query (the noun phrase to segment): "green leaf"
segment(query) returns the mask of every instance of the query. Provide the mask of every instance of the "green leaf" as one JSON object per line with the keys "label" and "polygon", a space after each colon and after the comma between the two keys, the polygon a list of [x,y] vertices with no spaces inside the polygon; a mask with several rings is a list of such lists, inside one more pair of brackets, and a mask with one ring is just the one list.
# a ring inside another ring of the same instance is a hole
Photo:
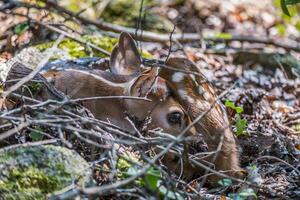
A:
{"label": "green leaf", "polygon": [[300,0],[285,0],[285,4],[288,5],[293,5],[299,3],[300,3]]}
{"label": "green leaf", "polygon": [[239,191],[238,195],[245,198],[247,197],[254,196],[252,197],[257,197],[256,194],[252,188],[247,188],[243,189],[240,193]]}
{"label": "green leaf", "polygon": [[150,168],[147,172],[145,176],[145,182],[147,187],[152,190],[155,191],[157,190],[159,186],[158,183],[161,178],[160,171],[152,167],[153,168]]}
{"label": "green leaf", "polygon": [[232,37],[232,35],[228,33],[217,33],[219,34],[215,34],[215,38],[226,39],[231,39]]}
{"label": "green leaf", "polygon": [[137,174],[139,170],[135,167],[134,166],[130,166],[132,167],[129,167],[126,173],[128,176],[133,176]]}
{"label": "green leaf", "polygon": [[279,35],[283,37],[285,35],[286,31],[286,27],[282,24],[278,24],[275,26],[279,34]]}
{"label": "green leaf", "polygon": [[297,21],[295,25],[295,27],[299,32],[300,30],[300,21]]}
{"label": "green leaf", "polygon": [[165,186],[161,185],[159,188],[160,193],[165,197],[168,197],[166,198],[162,198],[165,199],[184,200],[184,197],[180,194],[178,192],[174,192],[170,190],[168,190]]}
{"label": "green leaf", "polygon": [[225,178],[218,181],[218,183],[219,185],[224,186],[228,186],[232,185],[232,180],[230,179]]}
{"label": "green leaf", "polygon": [[243,112],[244,111],[243,107],[237,106],[235,106],[235,103],[227,99],[225,102],[225,106],[233,109],[239,114]]}
{"label": "green leaf", "polygon": [[287,16],[291,16],[290,15],[289,11],[287,7],[286,0],[281,0],[280,2],[281,8],[284,14],[286,14]]}
{"label": "green leaf", "polygon": [[29,24],[26,22],[18,24],[17,24],[14,29],[14,31],[17,35],[21,35],[21,34],[29,29]]}
{"label": "green leaf", "polygon": [[244,135],[245,133],[245,132],[247,125],[247,120],[245,119],[241,119],[239,115],[237,117],[236,123],[236,127],[237,129],[236,134],[237,136]]}
{"label": "green leaf", "polygon": [[38,128],[35,128],[35,130],[31,131],[29,135],[32,140],[34,141],[38,141],[43,139],[42,129],[40,127],[36,127]]}
{"label": "green leaf", "polygon": [[243,107],[236,106],[235,109],[238,114],[242,113],[244,111]]}
{"label": "green leaf", "polygon": [[235,109],[235,105],[234,102],[230,101],[231,100],[226,99],[225,104],[225,106],[230,108]]}

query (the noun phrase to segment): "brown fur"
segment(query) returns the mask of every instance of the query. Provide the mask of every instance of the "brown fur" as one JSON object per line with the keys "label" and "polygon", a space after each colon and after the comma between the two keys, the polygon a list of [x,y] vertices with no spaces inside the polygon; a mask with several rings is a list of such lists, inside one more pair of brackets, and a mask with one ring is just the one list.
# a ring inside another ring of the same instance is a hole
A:
{"label": "brown fur", "polygon": [[[122,33],[118,44],[113,51],[110,63],[111,72],[104,72],[100,70],[89,71],[69,70],[54,72],[49,72],[43,75],[54,84],[58,89],[74,98],[80,98],[96,96],[129,96],[146,97],[152,100],[151,102],[132,100],[120,100],[116,99],[104,100],[96,100],[84,102],[84,106],[90,109],[97,119],[108,120],[129,131],[135,131],[125,118],[125,111],[135,116],[140,120],[145,119],[150,114],[152,121],[148,128],[163,128],[165,132],[177,135],[195,118],[210,109],[210,105],[217,99],[213,89],[213,86],[209,84],[203,75],[193,77],[186,73],[182,80],[175,82],[171,79],[175,72],[170,70],[162,69],[159,75],[155,69],[147,70],[141,68],[141,59],[135,46],[133,39],[127,33]],[[235,139],[230,129],[226,113],[218,101],[213,107],[195,126],[197,132],[203,134],[204,138],[208,145],[209,151],[216,151],[221,140],[224,140],[215,160],[210,157],[210,161],[213,161],[216,170],[230,170],[232,175],[236,175],[235,172],[240,170],[237,148]],[[179,58],[171,58],[167,64],[175,68],[186,69],[200,73],[197,67],[188,60]],[[179,126],[171,126],[166,120],[166,115],[174,110],[183,113],[184,119],[184,123]],[[164,159],[166,164],[171,170],[180,171],[180,166],[175,158],[174,154],[167,154]],[[184,174],[188,177],[192,176],[200,170],[185,162],[184,165]],[[188,135],[195,135],[195,129],[192,127]],[[199,88],[202,88],[203,94],[199,92]],[[182,91],[188,95],[181,95]]]}
{"label": "brown fur", "polygon": [[[199,69],[190,61],[184,58],[170,58],[167,63],[168,65],[176,68],[188,70],[199,73],[201,75],[195,75],[195,79],[194,81],[190,75],[185,74],[183,80],[179,82],[172,81],[172,76],[174,75],[175,71],[164,69],[161,70],[160,75],[167,80],[171,88],[176,91],[177,97],[182,103],[183,107],[186,109],[189,115],[193,120],[203,113],[209,111],[195,126],[198,133],[202,134],[208,146],[208,151],[217,151],[219,143],[221,146],[220,151],[216,154],[216,158],[213,158],[215,154],[213,154],[209,160],[213,161],[216,170],[226,171],[230,171],[228,174],[236,176],[236,175],[241,176],[241,169],[239,165],[239,158],[235,138],[230,128],[230,126],[226,112],[221,103],[217,101],[217,97],[212,86],[201,73]],[[183,98],[178,92],[180,90],[188,91],[188,95],[193,99],[192,101],[187,98]],[[203,87],[203,94],[199,94],[199,87]],[[212,179],[216,179],[216,177],[212,177]],[[211,105],[213,105],[211,109]]]}

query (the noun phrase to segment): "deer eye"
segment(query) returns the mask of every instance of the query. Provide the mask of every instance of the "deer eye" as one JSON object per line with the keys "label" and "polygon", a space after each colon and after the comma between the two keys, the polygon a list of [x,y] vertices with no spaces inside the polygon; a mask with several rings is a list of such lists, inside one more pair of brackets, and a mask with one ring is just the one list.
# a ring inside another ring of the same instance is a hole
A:
{"label": "deer eye", "polygon": [[170,124],[173,125],[181,125],[183,117],[183,113],[176,111],[174,112],[172,112],[167,115],[167,119]]}

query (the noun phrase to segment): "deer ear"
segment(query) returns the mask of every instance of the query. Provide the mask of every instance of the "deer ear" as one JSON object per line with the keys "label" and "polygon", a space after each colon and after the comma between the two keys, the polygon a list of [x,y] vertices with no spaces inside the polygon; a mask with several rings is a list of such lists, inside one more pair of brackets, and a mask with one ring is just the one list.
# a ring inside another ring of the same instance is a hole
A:
{"label": "deer ear", "polygon": [[157,76],[157,69],[151,69],[146,71],[133,80],[132,81],[129,87],[128,92],[130,96],[145,97],[147,96],[151,89],[151,88],[155,83]]}
{"label": "deer ear", "polygon": [[141,57],[136,46],[135,42],[129,33],[123,32],[120,36],[118,44],[115,46],[112,52],[110,59],[110,68],[112,73],[122,75],[130,75],[135,73],[140,72],[141,61]]}

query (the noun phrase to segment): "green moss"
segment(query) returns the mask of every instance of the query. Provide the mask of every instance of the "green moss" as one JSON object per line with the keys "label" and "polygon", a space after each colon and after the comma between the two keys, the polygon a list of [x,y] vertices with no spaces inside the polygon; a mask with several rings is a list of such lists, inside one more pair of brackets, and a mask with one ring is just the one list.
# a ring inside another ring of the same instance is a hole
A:
{"label": "green moss", "polygon": [[[71,58],[93,57],[98,57],[102,58],[107,57],[107,56],[100,52],[94,49],[70,39],[64,39],[58,46],[59,49],[62,50],[67,53],[67,55]],[[105,36],[89,35],[85,35],[80,38],[80,39],[93,44],[109,52],[110,52],[114,49],[113,48],[118,41],[118,39],[116,38],[109,37]],[[49,43],[40,44],[36,46],[37,49],[42,52],[49,48],[51,48],[54,42],[47,42]],[[141,55],[146,58],[150,58],[154,57],[150,53],[146,51],[142,51]],[[60,54],[54,54],[56,55],[52,56],[51,60],[61,59],[62,58]]]}
{"label": "green moss", "polygon": [[[64,39],[58,46],[58,48],[64,51],[72,58],[93,57],[107,57],[104,54],[96,50],[85,45],[75,41],[71,39]],[[93,44],[107,51],[111,52],[115,44],[117,43],[118,39],[109,37],[96,36],[92,35],[86,35],[80,38],[80,39],[86,42],[92,43]],[[42,52],[49,48],[51,48],[54,42],[50,42],[46,43],[40,44],[36,46],[37,49]],[[57,59],[61,59],[60,55],[55,55],[51,60]]]}
{"label": "green moss", "polygon": [[[63,188],[71,184],[74,179],[77,180],[79,185],[83,185],[87,183],[87,177],[91,176],[89,170],[84,170],[88,165],[83,159],[72,151],[61,147],[52,146],[31,147],[22,147],[5,152],[0,155],[0,199],[13,199],[11,200],[20,199],[24,200],[35,199],[46,199],[47,195]],[[85,172],[88,172],[86,177],[83,177]]]}
{"label": "green moss", "polygon": [[35,82],[34,82],[29,85],[28,86],[30,90],[33,94],[35,94],[43,88],[43,84]]}
{"label": "green moss", "polygon": [[[60,188],[65,184],[65,179],[60,179],[59,176],[51,176],[47,175],[42,171],[33,166],[28,167],[30,168],[22,169],[12,169],[9,176],[9,180],[6,181],[5,188],[11,190],[17,190],[24,191],[26,194],[28,189],[30,190],[33,189],[37,189],[43,193],[50,193]],[[63,175],[63,177],[70,177],[70,174],[67,174],[64,170],[64,168],[57,168],[59,174]]]}
{"label": "green moss", "polygon": [[[103,13],[101,17],[106,21],[123,26],[132,27],[136,27],[136,23],[138,22],[140,13],[140,1],[132,0],[112,0]],[[166,20],[153,12],[149,8],[155,5],[154,0],[145,0],[143,5],[144,9],[143,14],[146,16],[142,24],[144,30],[148,30],[162,32],[171,31],[173,26]]]}

